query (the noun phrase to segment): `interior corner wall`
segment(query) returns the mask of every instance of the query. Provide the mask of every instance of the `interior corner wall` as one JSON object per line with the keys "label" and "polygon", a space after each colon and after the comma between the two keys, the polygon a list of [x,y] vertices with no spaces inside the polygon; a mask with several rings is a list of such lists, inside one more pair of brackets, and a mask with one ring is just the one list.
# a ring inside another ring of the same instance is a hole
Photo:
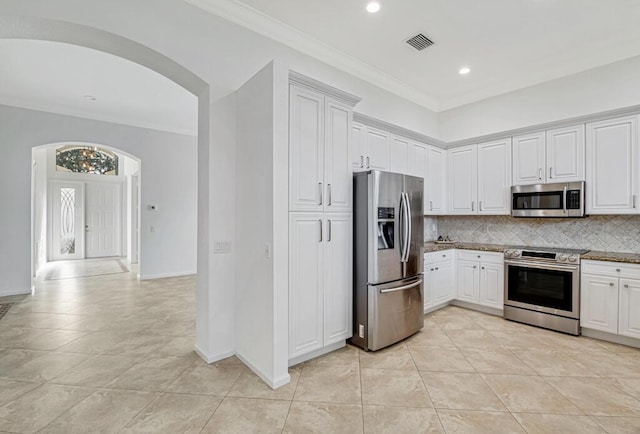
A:
{"label": "interior corner wall", "polygon": [[47,149],[35,149],[33,152],[34,188],[34,207],[33,211],[34,215],[33,233],[35,262],[33,271],[36,273],[40,268],[46,264],[48,247],[47,244],[47,202],[48,176],[47,153]]}
{"label": "interior corner wall", "polygon": [[640,104],[640,55],[610,64],[487,99],[439,113],[439,123],[440,139],[451,142],[489,134],[611,110]]}
{"label": "interior corner wall", "polygon": [[275,362],[274,298],[273,269],[273,260],[270,252],[273,245],[273,194],[274,99],[273,88],[274,78],[273,65],[269,64],[250,79],[237,91],[237,164],[236,183],[237,187],[236,212],[237,219],[236,234],[237,241],[236,256],[238,260],[236,266],[236,355],[269,385],[274,388],[280,380]]}
{"label": "interior corner wall", "polygon": [[[148,278],[172,275],[192,274],[196,272],[197,219],[197,158],[195,137],[176,134],[0,105],[0,146],[3,150],[3,160],[12,162],[0,171],[0,184],[12,187],[0,189],[1,208],[0,221],[0,295],[27,293],[31,290],[30,270],[31,266],[31,182],[32,148],[51,143],[75,141],[95,143],[114,147],[142,159],[141,197],[142,217],[141,275]],[[147,204],[157,204],[158,210],[153,212],[146,209]],[[152,225],[156,231],[149,231]]]}

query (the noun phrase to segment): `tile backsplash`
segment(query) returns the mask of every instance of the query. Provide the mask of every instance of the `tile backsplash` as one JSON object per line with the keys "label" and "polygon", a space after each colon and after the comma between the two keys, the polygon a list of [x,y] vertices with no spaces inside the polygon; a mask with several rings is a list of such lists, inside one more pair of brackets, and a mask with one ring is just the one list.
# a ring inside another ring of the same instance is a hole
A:
{"label": "tile backsplash", "polygon": [[[630,253],[640,253],[640,216],[619,216],[591,216],[584,218],[552,219],[528,218],[514,218],[510,216],[443,216],[435,218],[425,217],[425,240],[435,240],[439,236],[448,236],[454,241],[524,246],[559,247]],[[436,230],[432,230],[435,224]]]}

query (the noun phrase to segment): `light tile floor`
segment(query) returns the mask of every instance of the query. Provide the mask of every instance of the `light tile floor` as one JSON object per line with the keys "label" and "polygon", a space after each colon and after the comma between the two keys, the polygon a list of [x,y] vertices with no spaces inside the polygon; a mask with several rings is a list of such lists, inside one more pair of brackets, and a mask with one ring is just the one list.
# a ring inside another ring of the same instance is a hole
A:
{"label": "light tile floor", "polygon": [[130,272],[96,277],[38,282],[34,296],[12,298],[18,302],[0,322],[0,432],[87,433],[228,433],[232,432],[403,433],[436,432],[459,433],[640,433],[640,350],[581,337],[572,337],[510,322],[474,311],[449,307],[426,316],[423,330],[406,341],[371,354],[350,346],[290,369],[292,383],[273,391],[234,357],[208,366],[194,354],[195,278],[187,277],[138,282]]}

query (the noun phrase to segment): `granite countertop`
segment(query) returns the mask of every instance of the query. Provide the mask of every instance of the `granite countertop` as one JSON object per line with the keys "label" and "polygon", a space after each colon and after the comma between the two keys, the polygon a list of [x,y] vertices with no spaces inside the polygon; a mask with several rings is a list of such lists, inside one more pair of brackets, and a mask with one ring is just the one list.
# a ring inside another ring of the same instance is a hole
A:
{"label": "granite countertop", "polygon": [[609,252],[597,251],[589,251],[589,252],[580,256],[581,259],[586,260],[594,260],[614,262],[636,264],[640,264],[640,254],[628,253]]}
{"label": "granite countertop", "polygon": [[[449,244],[438,244],[434,242],[424,242],[424,253],[452,249],[472,250],[494,252],[502,252],[512,246],[493,244],[456,242]],[[595,260],[612,262],[636,264],[640,264],[640,254],[630,253],[595,251],[589,251],[588,253],[581,255],[581,259],[586,260]]]}
{"label": "granite countertop", "polygon": [[426,253],[436,251],[451,249],[455,249],[472,250],[494,252],[502,252],[510,246],[503,245],[491,244],[477,243],[471,243],[455,242],[451,244],[438,244],[434,242],[426,242],[424,245],[424,252]]}

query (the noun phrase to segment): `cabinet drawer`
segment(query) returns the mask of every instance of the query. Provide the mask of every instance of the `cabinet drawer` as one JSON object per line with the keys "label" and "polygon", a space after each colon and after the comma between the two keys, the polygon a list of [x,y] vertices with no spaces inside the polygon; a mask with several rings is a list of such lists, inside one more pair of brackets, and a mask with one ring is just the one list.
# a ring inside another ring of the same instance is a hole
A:
{"label": "cabinet drawer", "polygon": [[582,262],[581,269],[583,273],[604,276],[629,278],[636,279],[640,279],[640,265],[621,263],[598,261],[584,260]]}
{"label": "cabinet drawer", "polygon": [[503,253],[491,252],[480,251],[466,250],[459,250],[458,253],[458,259],[462,260],[473,261],[485,262],[490,263],[503,263]]}
{"label": "cabinet drawer", "polygon": [[445,250],[430,252],[424,254],[424,264],[432,264],[452,260],[454,257],[454,250],[453,249],[449,250]]}

